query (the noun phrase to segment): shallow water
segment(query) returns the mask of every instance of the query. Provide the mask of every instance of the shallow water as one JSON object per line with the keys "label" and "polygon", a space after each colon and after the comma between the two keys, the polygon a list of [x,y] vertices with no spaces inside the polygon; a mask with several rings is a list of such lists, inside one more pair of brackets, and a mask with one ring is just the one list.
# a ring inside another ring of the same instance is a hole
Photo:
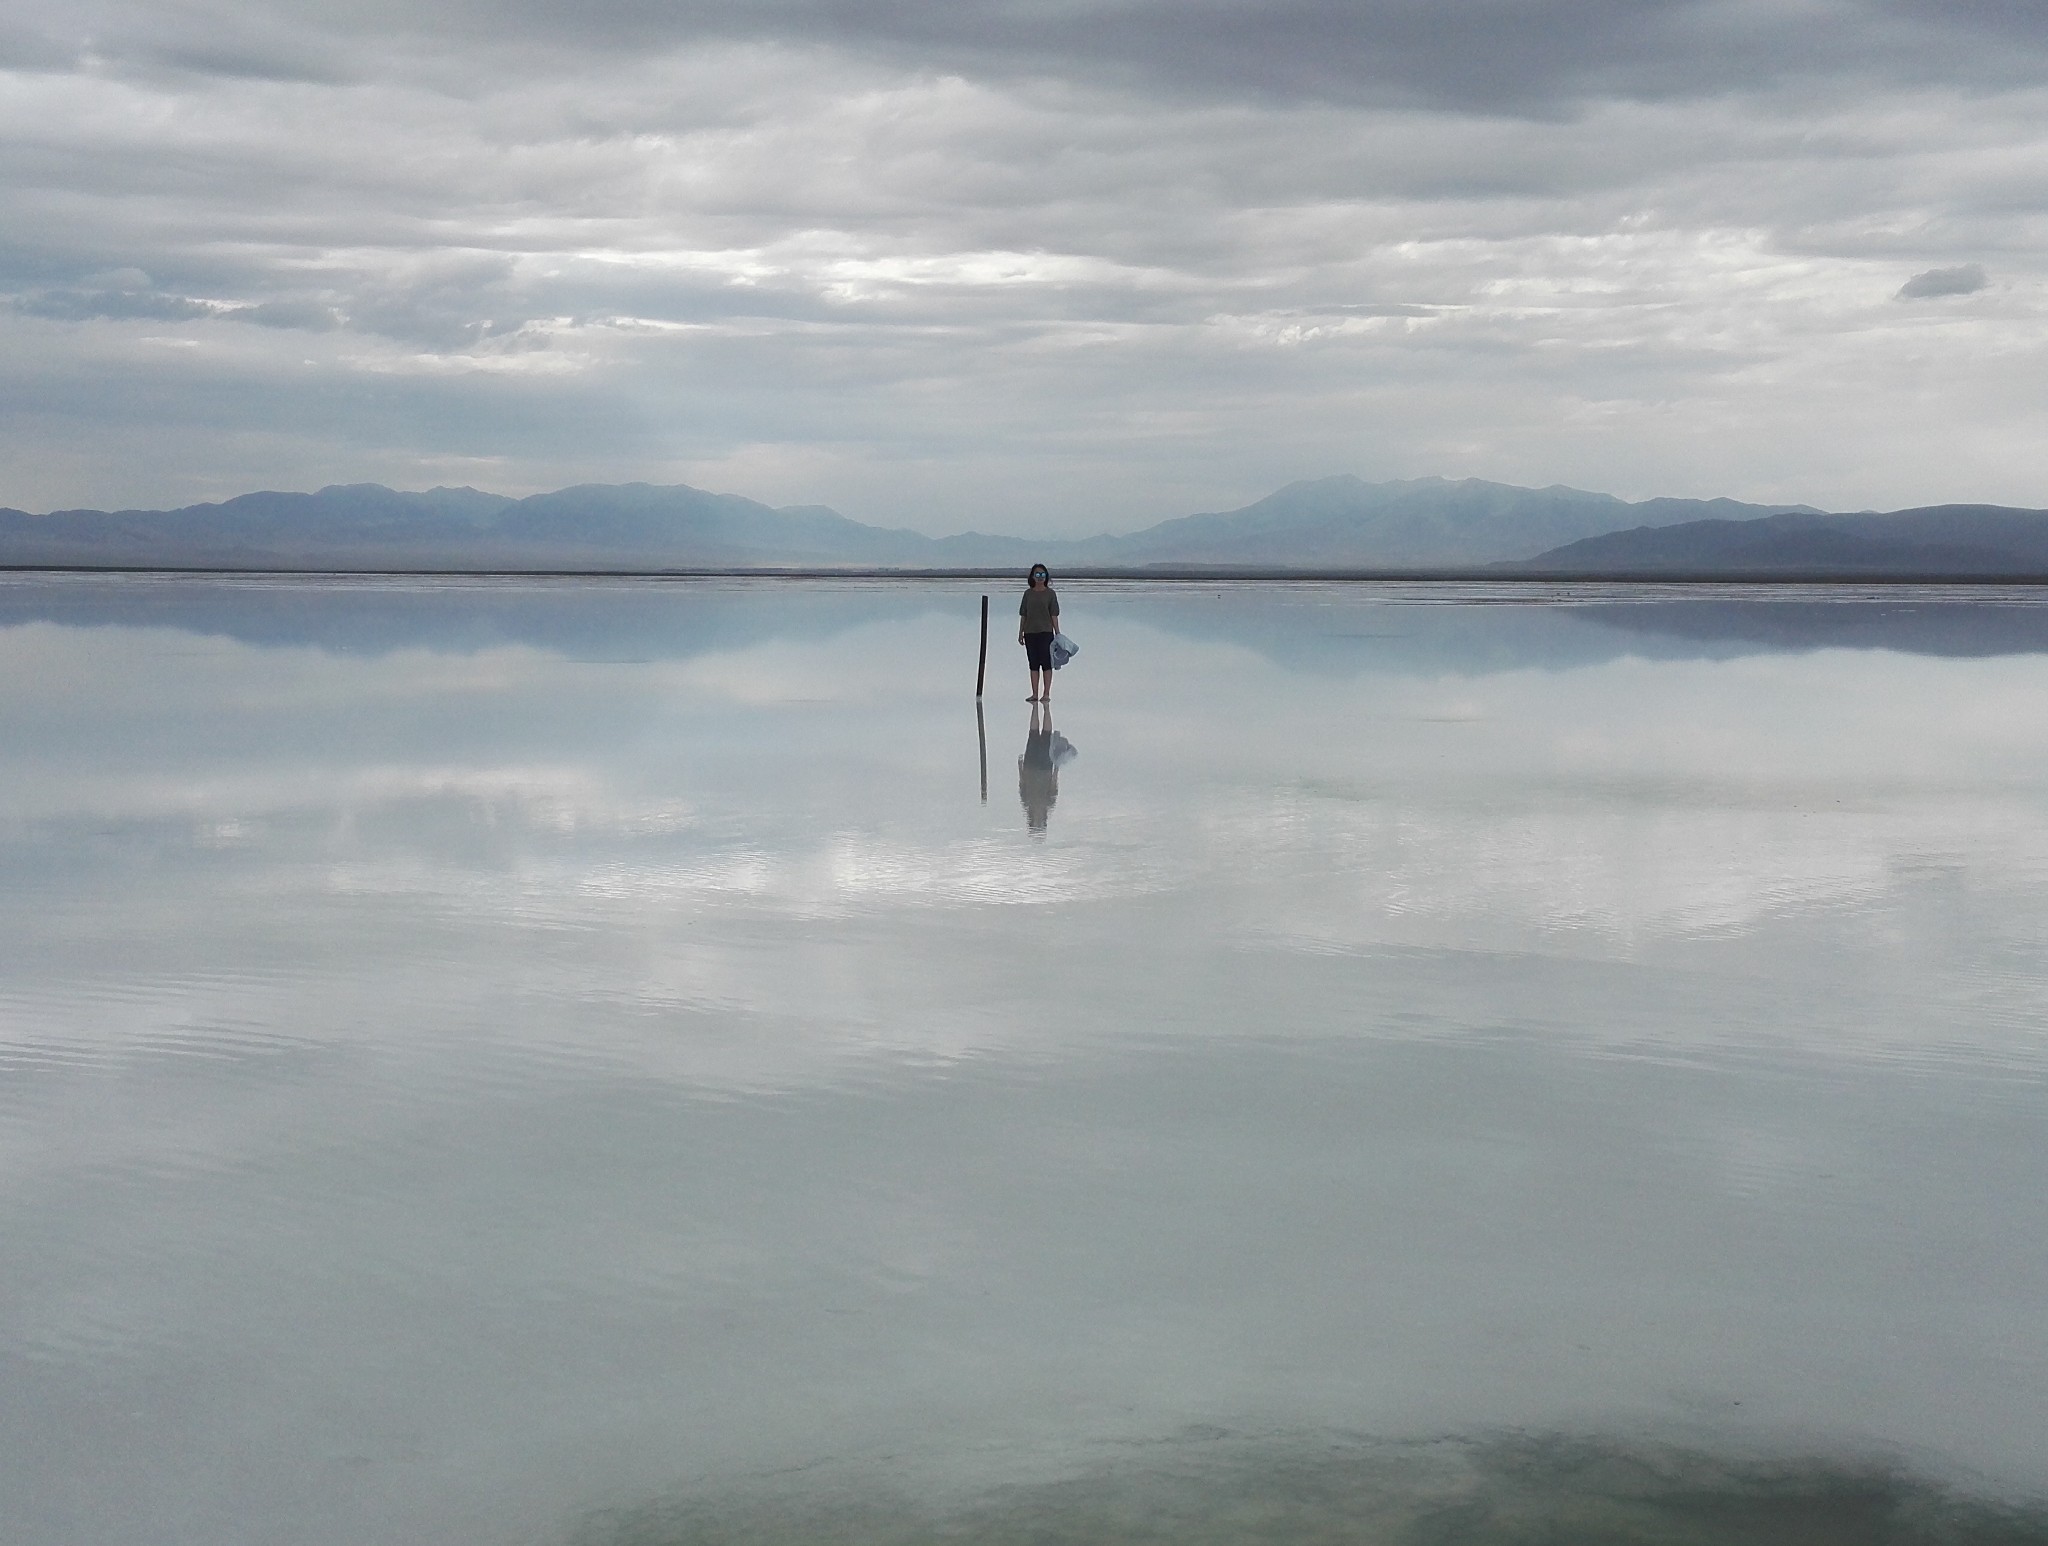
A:
{"label": "shallow water", "polygon": [[2048,1541],[2048,1410],[2048,605],[2040,593],[1283,586],[1062,586],[1076,660],[1035,737],[999,591],[988,702],[972,703],[976,585],[369,582],[0,579],[0,1484],[13,1542],[584,1543],[740,1540]]}

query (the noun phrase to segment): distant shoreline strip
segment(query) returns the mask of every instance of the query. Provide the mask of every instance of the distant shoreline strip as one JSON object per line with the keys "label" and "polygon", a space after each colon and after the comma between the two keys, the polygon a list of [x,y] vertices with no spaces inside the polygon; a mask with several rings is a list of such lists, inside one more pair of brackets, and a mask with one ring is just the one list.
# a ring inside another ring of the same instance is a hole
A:
{"label": "distant shoreline strip", "polygon": [[[1928,586],[2048,586],[2048,572],[1989,573],[1940,571],[1866,572],[1835,570],[1710,571],[1632,570],[1600,571],[1510,568],[1339,569],[1177,566],[1105,567],[1063,568],[1060,580],[1180,583],[1248,582],[1283,583],[1445,583],[1491,585],[1769,585],[1843,587]],[[1015,568],[742,567],[612,568],[457,568],[122,565],[0,564],[0,575],[31,577],[38,575],[224,578],[391,579],[893,580],[988,581],[1016,580]]]}

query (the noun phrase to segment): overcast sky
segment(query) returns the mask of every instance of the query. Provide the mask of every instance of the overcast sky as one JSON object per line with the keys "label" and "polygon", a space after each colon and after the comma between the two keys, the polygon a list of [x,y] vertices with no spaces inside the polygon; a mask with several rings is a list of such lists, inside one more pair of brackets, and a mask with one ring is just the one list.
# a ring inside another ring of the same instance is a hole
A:
{"label": "overcast sky", "polygon": [[677,481],[925,529],[1081,533],[1240,504],[1302,476],[1474,476],[1642,495],[1724,495],[1860,509],[1969,498],[2048,507],[2048,7],[2035,0],[725,0],[13,0],[0,18],[0,505],[170,505],[249,490],[363,481],[530,492],[580,481]]}

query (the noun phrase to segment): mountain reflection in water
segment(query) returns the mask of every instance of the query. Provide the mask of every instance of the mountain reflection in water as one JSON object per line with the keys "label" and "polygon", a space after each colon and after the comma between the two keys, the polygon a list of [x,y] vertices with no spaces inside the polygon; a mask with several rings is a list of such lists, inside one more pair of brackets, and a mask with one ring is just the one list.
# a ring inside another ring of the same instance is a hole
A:
{"label": "mountain reflection in water", "polygon": [[[1236,644],[1296,669],[1496,669],[1517,664],[1564,668],[1646,651],[1664,658],[1719,658],[1762,651],[1855,647],[1962,658],[2048,653],[2048,587],[2019,585],[1919,586],[1501,584],[1075,582],[1077,591],[1121,618],[1179,636]],[[589,658],[678,658],[778,639],[824,639],[906,612],[961,610],[970,586],[905,580],[690,580],[620,577],[569,580],[248,576],[0,576],[0,628],[43,621],[75,627],[158,627],[270,646],[307,645],[361,654],[403,650],[472,651],[515,644]]]}

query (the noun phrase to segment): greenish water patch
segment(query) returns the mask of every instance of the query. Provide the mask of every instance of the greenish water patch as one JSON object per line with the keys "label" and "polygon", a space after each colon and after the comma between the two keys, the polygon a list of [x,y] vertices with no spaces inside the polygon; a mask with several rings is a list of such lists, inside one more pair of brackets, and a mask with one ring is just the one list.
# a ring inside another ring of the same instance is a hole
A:
{"label": "greenish water patch", "polygon": [[592,1516],[572,1535],[573,1546],[1044,1546],[1572,1546],[2048,1546],[2048,1503],[1981,1498],[1891,1464],[1797,1456],[1774,1459],[1577,1437],[1515,1437],[1402,1443],[1350,1440],[1291,1446],[1174,1445],[1140,1463],[1109,1466],[1061,1480],[1000,1488],[965,1502],[939,1506],[906,1492],[848,1486],[796,1495],[763,1490],[670,1499]]}

